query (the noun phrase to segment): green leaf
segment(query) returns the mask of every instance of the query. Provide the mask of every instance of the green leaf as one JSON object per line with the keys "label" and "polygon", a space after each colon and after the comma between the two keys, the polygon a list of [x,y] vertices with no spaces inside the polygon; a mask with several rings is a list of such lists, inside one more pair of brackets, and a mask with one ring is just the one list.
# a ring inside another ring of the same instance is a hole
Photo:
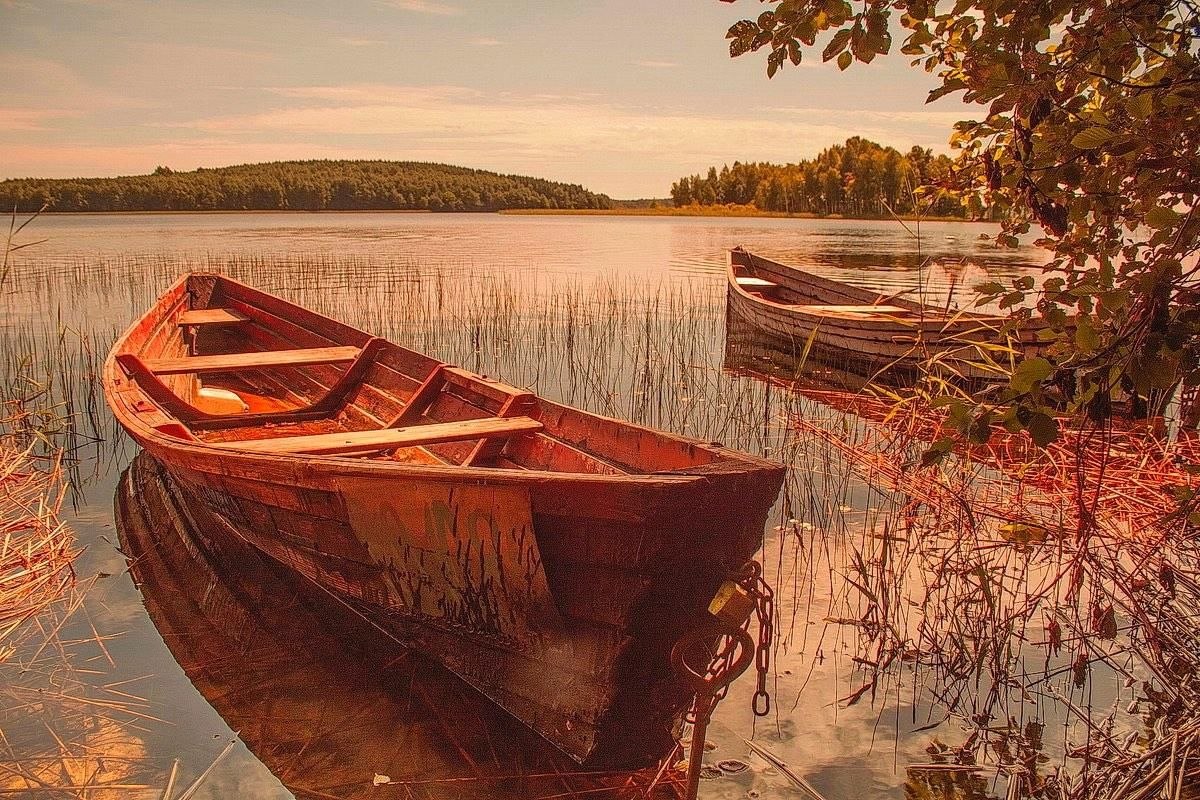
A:
{"label": "green leaf", "polygon": [[922,453],[921,460],[921,466],[924,467],[935,465],[941,461],[952,452],[954,444],[953,440],[949,438],[942,438],[932,443],[926,451]]}
{"label": "green leaf", "polygon": [[1110,311],[1115,311],[1119,310],[1127,305],[1129,300],[1129,289],[1115,289],[1110,291],[1100,292],[1097,297],[1101,305]]}
{"label": "green leaf", "polygon": [[928,104],[952,92],[967,88],[967,84],[963,81],[959,79],[947,79],[943,85],[929,92],[925,102]]}
{"label": "green leaf", "polygon": [[1178,381],[1180,363],[1178,357],[1170,352],[1163,351],[1156,354],[1149,354],[1134,362],[1131,368],[1131,373],[1136,387],[1145,392],[1151,389],[1169,389]]}
{"label": "green leaf", "polygon": [[1155,206],[1146,214],[1145,219],[1146,224],[1155,229],[1164,229],[1172,226],[1180,219],[1180,215],[1172,209],[1162,206]]}
{"label": "green leaf", "polygon": [[959,401],[952,404],[948,407],[947,423],[959,432],[965,434],[969,429],[973,419],[970,411],[963,402]]}
{"label": "green leaf", "polygon": [[1077,134],[1072,138],[1071,143],[1074,147],[1083,150],[1087,150],[1099,148],[1112,139],[1115,135],[1112,131],[1106,128],[1097,126],[1093,126]]}
{"label": "green leaf", "polygon": [[1058,424],[1055,419],[1042,412],[1035,412],[1030,414],[1024,425],[1034,442],[1043,448],[1058,438]]}
{"label": "green leaf", "polygon": [[968,431],[968,437],[971,442],[975,444],[986,444],[990,440],[992,432],[992,427],[995,420],[995,415],[989,412],[985,412],[973,421]]}
{"label": "green leaf", "polygon": [[768,78],[772,78],[782,65],[786,56],[785,50],[775,50],[769,54],[767,62],[767,70]]}
{"label": "green leaf", "polygon": [[1080,352],[1085,355],[1091,354],[1099,347],[1100,339],[1098,334],[1088,317],[1082,316],[1078,318],[1075,334],[1075,339],[1076,345]]}
{"label": "green leaf", "polygon": [[1053,365],[1046,359],[1039,356],[1022,360],[1014,371],[1010,383],[1013,390],[1022,394],[1028,392],[1053,372]]}
{"label": "green leaf", "polygon": [[826,62],[831,60],[845,49],[851,37],[851,29],[844,29],[838,31],[832,38],[825,48],[822,54],[822,60]]}
{"label": "green leaf", "polygon": [[1154,107],[1154,100],[1152,95],[1148,92],[1142,92],[1127,101],[1125,106],[1128,113],[1136,119],[1143,120],[1148,118],[1153,113]]}
{"label": "green leaf", "polygon": [[839,70],[843,71],[849,67],[852,62],[853,58],[852,54],[848,51],[844,51],[837,57],[837,65]]}

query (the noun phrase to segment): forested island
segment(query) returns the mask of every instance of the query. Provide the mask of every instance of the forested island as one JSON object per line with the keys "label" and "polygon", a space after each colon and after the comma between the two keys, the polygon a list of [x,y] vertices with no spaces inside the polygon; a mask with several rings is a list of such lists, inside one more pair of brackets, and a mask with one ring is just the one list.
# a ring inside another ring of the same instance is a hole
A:
{"label": "forested island", "polygon": [[923,185],[935,185],[949,176],[953,161],[948,157],[914,145],[906,154],[860,137],[852,137],[843,144],[829,147],[813,159],[786,164],[734,162],[732,166],[710,167],[706,176],[696,175],[682,178],[671,186],[671,197],[676,207],[699,206],[752,206],[762,211],[824,216],[833,215],[863,218],[885,217],[893,213],[907,215],[919,212],[937,217],[966,217],[964,205],[952,194],[939,194],[920,201],[919,210],[914,204],[913,189]]}
{"label": "forested island", "polygon": [[31,212],[41,209],[60,212],[104,211],[381,210],[444,211],[494,211],[519,208],[562,209],[602,209],[612,207],[611,198],[572,184],[433,163],[380,161],[316,160],[278,162],[182,171],[159,167],[152,174],[109,178],[40,179],[12,179],[0,181],[0,208]]}
{"label": "forested island", "polygon": [[812,159],[786,164],[739,162],[680,179],[671,186],[670,199],[616,200],[578,185],[435,163],[398,161],[324,160],[290,161],[179,171],[160,166],[152,174],[106,178],[39,179],[27,178],[0,180],[0,207],[6,210],[72,212],[143,211],[376,210],[486,212],[517,210],[639,214],[658,213],[746,216],[759,214],[872,218],[920,213],[937,217],[966,217],[964,205],[952,194],[933,195],[916,207],[913,189],[923,185],[935,185],[950,175],[952,159],[915,146],[906,153],[854,136],[843,144],[829,147]]}

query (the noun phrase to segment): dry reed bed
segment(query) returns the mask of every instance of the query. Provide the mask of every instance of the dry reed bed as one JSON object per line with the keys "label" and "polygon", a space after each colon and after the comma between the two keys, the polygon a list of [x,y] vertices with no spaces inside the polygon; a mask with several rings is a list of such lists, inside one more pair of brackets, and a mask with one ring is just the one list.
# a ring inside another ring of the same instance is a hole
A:
{"label": "dry reed bed", "polygon": [[[144,753],[124,726],[131,710],[142,704],[115,686],[110,692],[93,691],[82,678],[83,673],[98,674],[93,667],[81,672],[75,663],[79,644],[62,635],[67,621],[81,610],[87,587],[77,585],[73,562],[78,552],[73,532],[58,518],[65,494],[63,454],[41,424],[54,415],[9,403],[10,413],[0,420],[0,732],[0,796],[43,797],[129,797],[131,788],[151,788],[150,784],[131,784],[127,778]],[[97,633],[91,643],[104,650],[103,640]]]}
{"label": "dry reed bed", "polygon": [[14,652],[14,643],[28,622],[64,596],[75,580],[72,563],[76,552],[72,533],[57,517],[62,498],[62,465],[57,454],[41,458],[34,455],[38,443],[16,433],[23,424],[23,413],[0,420],[0,662],[6,661]]}

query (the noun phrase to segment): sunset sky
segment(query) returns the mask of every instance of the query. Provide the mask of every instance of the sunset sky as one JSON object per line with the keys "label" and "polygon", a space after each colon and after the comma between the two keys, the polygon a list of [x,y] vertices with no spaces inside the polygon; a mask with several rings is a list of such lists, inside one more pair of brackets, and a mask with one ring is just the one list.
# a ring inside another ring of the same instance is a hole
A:
{"label": "sunset sky", "polygon": [[368,0],[360,2],[201,2],[97,0],[0,0],[0,177],[68,177],[148,173],[160,164],[177,169],[303,158],[366,158],[434,161],[569,181],[620,198],[665,196],[677,177],[733,160],[796,161],[855,134],[904,149],[915,143],[945,152],[951,124],[965,116],[957,99],[923,105],[933,80],[898,55],[840,73],[812,52],[803,67],[787,69],[768,82],[761,54],[730,60],[723,35],[730,23],[762,10],[755,0],[727,4],[712,0]]}

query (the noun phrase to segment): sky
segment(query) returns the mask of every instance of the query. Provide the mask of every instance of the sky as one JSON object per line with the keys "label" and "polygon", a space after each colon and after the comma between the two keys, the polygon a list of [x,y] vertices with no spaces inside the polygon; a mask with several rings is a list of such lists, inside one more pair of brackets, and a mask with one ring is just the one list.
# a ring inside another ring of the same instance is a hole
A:
{"label": "sky", "polygon": [[905,150],[915,144],[945,153],[952,122],[971,116],[955,98],[924,104],[934,80],[898,54],[841,72],[820,60],[819,48],[769,81],[765,74],[765,51],[730,60],[724,34],[731,23],[762,11],[758,0],[419,0],[182,2],[165,0],[0,0],[0,178],[104,176],[148,173],[161,164],[177,170],[291,159],[348,158],[433,161],[577,183],[617,198],[664,197],[678,177],[732,161],[798,161],[856,134]]}

